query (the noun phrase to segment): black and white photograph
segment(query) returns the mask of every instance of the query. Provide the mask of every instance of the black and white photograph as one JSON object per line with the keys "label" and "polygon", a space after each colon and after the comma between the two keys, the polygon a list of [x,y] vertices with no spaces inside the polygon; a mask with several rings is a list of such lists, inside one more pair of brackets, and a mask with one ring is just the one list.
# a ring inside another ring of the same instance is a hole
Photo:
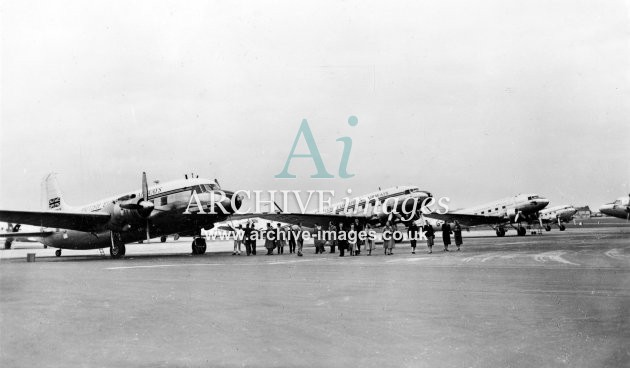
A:
{"label": "black and white photograph", "polygon": [[445,1],[373,0],[148,1],[7,0],[0,3],[0,367],[630,367],[630,1],[593,1],[449,0]]}

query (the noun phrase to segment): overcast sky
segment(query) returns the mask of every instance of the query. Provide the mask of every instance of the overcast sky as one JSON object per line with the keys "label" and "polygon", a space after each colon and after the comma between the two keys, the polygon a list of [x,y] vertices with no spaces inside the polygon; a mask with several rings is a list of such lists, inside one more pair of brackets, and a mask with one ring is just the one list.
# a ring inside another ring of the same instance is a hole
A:
{"label": "overcast sky", "polygon": [[[38,209],[40,204],[40,180],[47,172],[57,171],[68,203],[80,204],[140,187],[142,170],[152,179],[171,180],[193,171],[203,177],[218,178],[229,189],[333,189],[342,195],[348,187],[356,194],[401,184],[414,184],[439,196],[450,196],[454,207],[464,207],[523,192],[535,192],[549,197],[553,204],[598,205],[630,192],[630,15],[628,3],[621,1],[412,1],[247,1],[144,1],[17,1],[1,3],[0,209]],[[290,181],[273,178],[281,171],[303,118],[308,120],[328,171],[336,175],[343,147],[336,139],[346,135],[354,140],[348,167],[353,179],[309,179],[315,170],[311,161],[297,158],[290,168],[299,178]],[[359,124],[353,128],[346,123],[350,115],[358,116]]]}

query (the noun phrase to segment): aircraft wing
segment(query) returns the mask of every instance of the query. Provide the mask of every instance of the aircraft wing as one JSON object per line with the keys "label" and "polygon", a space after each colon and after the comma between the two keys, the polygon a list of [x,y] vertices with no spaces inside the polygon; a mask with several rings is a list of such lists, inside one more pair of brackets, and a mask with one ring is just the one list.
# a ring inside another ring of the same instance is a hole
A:
{"label": "aircraft wing", "polygon": [[304,214],[300,213],[271,213],[267,214],[258,214],[257,217],[268,220],[282,222],[292,224],[297,224],[302,223],[303,226],[307,227],[314,228],[318,225],[328,229],[329,222],[331,222],[337,226],[341,222],[345,224],[349,224],[354,222],[356,218],[363,222],[366,218],[365,216],[355,216],[331,214],[318,214],[308,213]]}
{"label": "aircraft wing", "polygon": [[227,225],[219,225],[221,226],[216,226],[215,229],[219,229],[225,231],[231,232],[235,232],[237,230],[232,227],[233,226]]}
{"label": "aircraft wing", "polygon": [[474,226],[487,225],[495,225],[504,223],[508,221],[505,217],[501,216],[486,216],[467,214],[450,213],[444,214],[432,213],[429,215],[423,215],[426,217],[444,221],[447,222],[452,222],[457,221],[463,226],[470,227]]}
{"label": "aircraft wing", "polygon": [[50,235],[54,233],[55,232],[49,231],[45,231],[47,232],[20,232],[4,233],[0,233],[0,238],[13,238],[17,239],[19,238],[40,237],[45,237]]}
{"label": "aircraft wing", "polygon": [[[58,228],[88,232],[101,230],[103,226],[109,222],[110,218],[110,214],[101,212],[73,212],[51,211],[24,211],[0,210],[0,221],[32,225],[53,228]],[[17,236],[24,236],[24,233],[13,233]]]}

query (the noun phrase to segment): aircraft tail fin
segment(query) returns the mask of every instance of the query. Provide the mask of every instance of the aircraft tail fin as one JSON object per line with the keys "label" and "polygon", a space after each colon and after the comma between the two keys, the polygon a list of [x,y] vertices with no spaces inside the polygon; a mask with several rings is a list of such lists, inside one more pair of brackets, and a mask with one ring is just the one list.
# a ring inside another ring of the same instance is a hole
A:
{"label": "aircraft tail fin", "polygon": [[57,173],[50,173],[46,175],[42,181],[42,207],[47,210],[61,211],[68,208],[64,201],[57,179]]}

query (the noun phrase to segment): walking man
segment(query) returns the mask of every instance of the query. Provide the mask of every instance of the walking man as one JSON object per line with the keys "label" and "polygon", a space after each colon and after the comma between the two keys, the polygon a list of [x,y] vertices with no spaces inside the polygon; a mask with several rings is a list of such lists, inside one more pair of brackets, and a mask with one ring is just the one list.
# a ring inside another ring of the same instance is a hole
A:
{"label": "walking man", "polygon": [[[333,223],[334,222],[330,221],[328,231],[329,229],[329,236],[331,237],[330,242],[330,254],[335,253],[335,249],[338,244],[338,239],[337,235],[338,235],[337,229]],[[333,236],[334,233],[334,238]]]}
{"label": "walking man", "polygon": [[455,243],[457,247],[457,251],[460,251],[460,247],[463,243],[462,234],[462,230],[460,225],[458,221],[455,221],[454,224],[454,231],[453,229],[454,235]]}
{"label": "walking man", "polygon": [[246,250],[246,255],[249,256],[251,255],[251,245],[250,240],[251,232],[250,223],[248,222],[244,230],[244,236],[243,240]]}
{"label": "walking man", "polygon": [[419,229],[415,221],[411,221],[411,222],[408,228],[408,234],[410,241],[411,246],[412,254],[415,254]]}
{"label": "walking man", "polygon": [[[357,235],[361,234],[363,232],[364,228],[360,223],[359,219],[355,219],[354,228],[355,232],[356,230]],[[361,246],[363,245],[363,241],[361,240],[361,236],[357,236],[357,242],[356,246],[355,255],[359,255],[360,254]]]}
{"label": "walking man", "polygon": [[432,252],[432,248],[434,244],[434,241],[435,235],[433,227],[427,222],[424,223],[423,229],[425,236],[427,240],[427,245],[429,250],[428,253],[431,254]]}
{"label": "walking man", "polygon": [[297,247],[297,256],[302,257],[303,255],[303,245],[304,241],[302,223],[298,223],[298,231],[296,235]]}
{"label": "walking man", "polygon": [[340,257],[344,257],[344,254],[347,242],[347,233],[344,231],[342,222],[339,222],[339,226],[337,230],[337,242],[340,254]]}
{"label": "walking man", "polygon": [[442,225],[441,229],[442,231],[442,235],[444,246],[444,252],[449,252],[448,247],[451,243],[451,237],[452,231],[450,226],[451,225],[446,222]]}

